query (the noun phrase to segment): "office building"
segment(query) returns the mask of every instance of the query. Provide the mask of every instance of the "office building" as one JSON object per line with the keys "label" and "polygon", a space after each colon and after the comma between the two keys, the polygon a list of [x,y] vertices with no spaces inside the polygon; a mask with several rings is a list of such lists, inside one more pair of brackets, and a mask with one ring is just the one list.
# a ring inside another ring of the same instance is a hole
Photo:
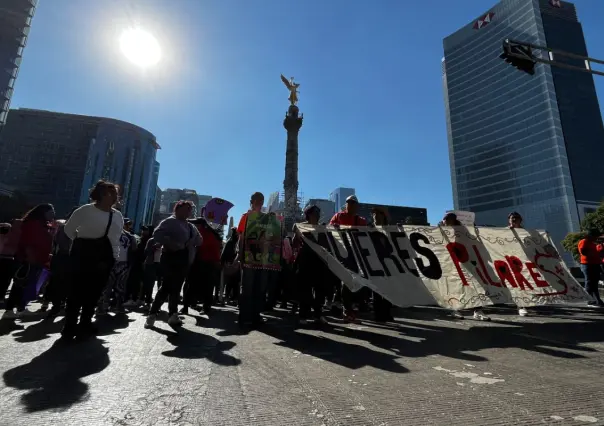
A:
{"label": "office building", "polygon": [[312,198],[308,200],[305,206],[305,209],[310,206],[314,205],[320,208],[321,212],[319,223],[324,223],[328,224],[334,215],[336,211],[335,207],[336,205],[334,201],[323,199],[316,199]]}
{"label": "office building", "polygon": [[124,216],[129,217],[137,228],[145,221],[149,204],[155,193],[154,175],[156,152],[159,147],[153,134],[135,125],[114,119],[27,109],[14,109],[9,112],[6,124],[0,138],[0,182],[15,187],[31,205],[49,202],[53,204],[59,217],[65,216],[73,207],[89,202],[89,189],[101,178],[120,185],[121,209]]}
{"label": "office building", "polygon": [[280,195],[279,191],[277,191],[269,194],[268,201],[266,204],[268,211],[273,212],[277,212],[283,209],[280,203]]}
{"label": "office building", "polygon": [[192,189],[183,189],[169,188],[162,191],[160,205],[160,213],[162,214],[162,218],[168,217],[172,214],[174,207],[178,201],[191,201],[194,205],[191,215],[191,217],[197,217],[200,209],[198,207],[199,201],[199,197],[196,191]]}
{"label": "office building", "polygon": [[359,203],[358,215],[365,218],[370,224],[373,223],[372,211],[375,207],[386,209],[388,213],[389,223],[392,225],[410,223],[414,225],[429,225],[427,217],[427,209],[423,208],[399,206],[364,203]]}
{"label": "office building", "polygon": [[336,211],[341,211],[344,206],[346,199],[347,198],[352,195],[355,195],[355,189],[351,188],[346,188],[340,187],[333,190],[328,198],[335,203],[335,207]]}
{"label": "office building", "polygon": [[537,63],[534,76],[522,71],[500,59],[503,41],[507,38],[585,56],[587,51],[582,28],[574,5],[565,1],[549,0],[502,0],[444,40],[443,78],[451,171],[455,209],[476,212],[476,224],[506,225],[509,211],[517,211],[523,215],[526,227],[546,229],[558,245],[567,233],[579,230],[579,220],[604,198],[604,185],[597,176],[604,153],[604,130],[592,74]]}
{"label": "office building", "polygon": [[198,211],[201,215],[201,210],[207,203],[209,201],[213,198],[211,195],[202,195],[198,194],[198,200],[196,204],[197,204],[198,208]]}
{"label": "office building", "polygon": [[148,204],[145,217],[142,224],[153,224],[155,212],[159,208],[160,198],[158,198],[158,194],[159,194],[161,198],[161,191],[158,193],[158,189],[157,185],[159,177],[160,166],[160,162],[154,161],[153,172],[151,180],[151,184],[155,189],[154,191],[150,191],[150,195],[148,200]]}
{"label": "office building", "polygon": [[6,121],[15,84],[34,13],[37,2],[37,0],[2,0],[0,3],[0,132]]}

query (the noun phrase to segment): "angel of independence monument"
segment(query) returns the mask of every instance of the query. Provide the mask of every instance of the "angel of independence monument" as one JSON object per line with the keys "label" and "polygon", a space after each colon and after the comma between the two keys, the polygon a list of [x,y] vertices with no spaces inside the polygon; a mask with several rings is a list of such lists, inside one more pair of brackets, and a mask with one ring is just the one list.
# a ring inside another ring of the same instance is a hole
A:
{"label": "angel of independence monument", "polygon": [[289,99],[290,104],[283,122],[284,127],[287,132],[287,139],[285,169],[284,190],[284,204],[283,213],[285,221],[285,228],[287,232],[291,231],[294,225],[301,217],[301,212],[298,200],[298,134],[303,122],[303,114],[299,114],[298,101],[298,91],[299,83],[295,83],[293,76],[288,80],[281,74],[281,79],[290,92]]}

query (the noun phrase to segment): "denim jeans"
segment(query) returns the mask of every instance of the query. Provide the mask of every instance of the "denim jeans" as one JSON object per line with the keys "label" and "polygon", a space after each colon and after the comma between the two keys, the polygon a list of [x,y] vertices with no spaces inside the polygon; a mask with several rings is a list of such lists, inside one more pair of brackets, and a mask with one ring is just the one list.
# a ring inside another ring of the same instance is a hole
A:
{"label": "denim jeans", "polygon": [[603,303],[600,297],[599,292],[600,266],[599,264],[581,264],[581,270],[583,273],[585,280],[584,286],[587,293],[593,297],[601,304]]}

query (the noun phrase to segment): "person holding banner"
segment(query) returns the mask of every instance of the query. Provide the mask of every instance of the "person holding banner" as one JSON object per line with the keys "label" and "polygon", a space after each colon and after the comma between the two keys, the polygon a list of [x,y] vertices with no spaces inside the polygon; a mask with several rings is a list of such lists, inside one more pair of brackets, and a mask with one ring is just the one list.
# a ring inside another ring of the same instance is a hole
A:
{"label": "person holding banner", "polygon": [[[322,309],[325,299],[325,290],[326,286],[325,281],[331,274],[324,261],[317,255],[313,249],[302,243],[299,254],[295,260],[294,267],[298,293],[299,293],[299,310],[300,324],[307,324],[312,308],[314,315],[314,320],[320,324],[328,323],[322,313]],[[304,212],[306,219],[306,223],[315,226],[319,225],[320,213],[320,207],[313,205],[306,208]]]}
{"label": "person holding banner", "polygon": [[[448,226],[453,227],[458,226],[462,226],[461,222],[457,219],[457,215],[452,212],[448,212],[443,218],[441,225],[444,226]],[[481,321],[490,321],[491,319],[489,316],[485,315],[482,309],[475,309],[473,313],[473,319]],[[453,311],[451,315],[454,318],[460,319],[464,319],[463,315],[457,311]]]}
{"label": "person holding banner", "polygon": [[[377,292],[373,292],[373,308],[376,322],[383,322],[394,321],[394,318],[392,314],[392,304]],[[374,207],[372,212],[373,222],[375,226],[389,226],[388,213],[386,208],[381,207]]]}
{"label": "person holding banner", "polygon": [[[523,218],[519,213],[514,211],[508,215],[508,224],[510,229],[523,229]],[[521,316],[528,316],[529,312],[526,308],[522,307],[518,309],[518,314]]]}
{"label": "person holding banner", "polygon": [[595,298],[596,302],[588,302],[588,306],[595,306],[604,307],[604,303],[601,298],[599,292],[600,266],[602,258],[603,249],[601,245],[595,244],[600,234],[598,230],[590,229],[585,238],[579,241],[578,246],[580,257],[581,270],[585,278],[585,289],[589,295]]}
{"label": "person holding banner", "polygon": [[[346,198],[345,211],[336,213],[332,218],[330,222],[331,225],[337,228],[340,226],[367,226],[367,220],[357,214],[359,205],[358,199],[354,194]],[[342,302],[344,306],[344,319],[349,322],[357,322],[357,316],[353,306],[354,296],[351,290],[340,282],[339,285],[342,285]]]}

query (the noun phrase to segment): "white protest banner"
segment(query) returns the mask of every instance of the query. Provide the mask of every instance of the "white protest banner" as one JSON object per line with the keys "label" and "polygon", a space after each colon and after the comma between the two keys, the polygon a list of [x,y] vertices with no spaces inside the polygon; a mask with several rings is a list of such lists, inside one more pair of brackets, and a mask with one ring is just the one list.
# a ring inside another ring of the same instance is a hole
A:
{"label": "white protest banner", "polygon": [[441,306],[457,310],[473,308],[500,303],[514,303],[521,307],[558,303],[574,303],[588,301],[590,297],[571,275],[548,236],[545,232],[520,229],[494,228],[391,226],[374,228],[362,227],[346,227],[336,228],[298,224],[297,229],[306,243],[324,260],[332,272],[355,292],[365,285],[398,306],[428,305],[437,303]]}

